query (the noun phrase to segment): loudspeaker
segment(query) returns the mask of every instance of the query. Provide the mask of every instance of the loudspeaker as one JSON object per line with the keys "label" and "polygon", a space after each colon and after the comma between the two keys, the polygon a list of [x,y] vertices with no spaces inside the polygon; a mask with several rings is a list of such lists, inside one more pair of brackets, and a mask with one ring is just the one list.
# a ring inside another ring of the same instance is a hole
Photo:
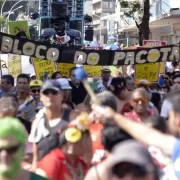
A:
{"label": "loudspeaker", "polygon": [[66,17],[68,14],[68,4],[66,3],[51,3],[52,17]]}
{"label": "loudspeaker", "polygon": [[88,41],[93,41],[93,31],[94,33],[93,29],[89,29],[85,30],[85,40]]}

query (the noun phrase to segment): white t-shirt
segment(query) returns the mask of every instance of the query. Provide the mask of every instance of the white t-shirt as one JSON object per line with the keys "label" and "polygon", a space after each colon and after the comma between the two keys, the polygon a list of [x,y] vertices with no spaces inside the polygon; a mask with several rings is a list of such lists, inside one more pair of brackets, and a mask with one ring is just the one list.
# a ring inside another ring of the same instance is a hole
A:
{"label": "white t-shirt", "polygon": [[166,118],[168,118],[169,114],[170,109],[171,111],[172,105],[167,99],[165,100],[164,101],[162,105],[160,116]]}
{"label": "white t-shirt", "polygon": [[[103,81],[101,78],[98,82],[97,91],[100,92],[107,91],[106,87],[103,85]],[[108,88],[110,86],[112,79],[113,78],[110,78],[107,84]]]}

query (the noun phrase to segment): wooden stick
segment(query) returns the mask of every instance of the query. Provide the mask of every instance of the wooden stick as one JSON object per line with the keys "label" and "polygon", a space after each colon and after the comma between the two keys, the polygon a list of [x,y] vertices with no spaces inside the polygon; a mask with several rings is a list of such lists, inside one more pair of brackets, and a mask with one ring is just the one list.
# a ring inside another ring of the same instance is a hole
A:
{"label": "wooden stick", "polygon": [[99,104],[99,102],[94,92],[89,84],[89,83],[86,79],[82,81],[83,84],[85,88],[92,100],[94,104],[100,105]]}

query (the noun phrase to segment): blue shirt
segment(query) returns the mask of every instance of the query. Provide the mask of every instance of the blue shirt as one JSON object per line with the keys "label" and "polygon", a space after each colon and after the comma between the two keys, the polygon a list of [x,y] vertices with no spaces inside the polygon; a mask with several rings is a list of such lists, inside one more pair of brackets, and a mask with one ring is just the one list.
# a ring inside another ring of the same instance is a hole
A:
{"label": "blue shirt", "polygon": [[1,89],[0,90],[0,96],[4,95],[6,92]]}
{"label": "blue shirt", "polygon": [[175,144],[172,156],[173,165],[175,172],[176,176],[178,179],[179,180],[180,180],[180,139],[177,139],[176,143]]}
{"label": "blue shirt", "polygon": [[[13,87],[11,91],[11,92],[8,93],[16,94],[16,87]],[[0,90],[0,96],[1,96],[7,93],[7,92],[1,89]]]}

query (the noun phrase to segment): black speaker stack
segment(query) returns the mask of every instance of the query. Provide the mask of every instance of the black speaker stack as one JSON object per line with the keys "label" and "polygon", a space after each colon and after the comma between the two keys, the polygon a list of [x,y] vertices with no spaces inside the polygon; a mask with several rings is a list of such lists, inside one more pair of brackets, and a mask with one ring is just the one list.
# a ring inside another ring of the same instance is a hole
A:
{"label": "black speaker stack", "polygon": [[86,28],[85,33],[85,40],[88,41],[93,41],[93,36],[94,32],[93,27],[90,27],[90,26]]}

